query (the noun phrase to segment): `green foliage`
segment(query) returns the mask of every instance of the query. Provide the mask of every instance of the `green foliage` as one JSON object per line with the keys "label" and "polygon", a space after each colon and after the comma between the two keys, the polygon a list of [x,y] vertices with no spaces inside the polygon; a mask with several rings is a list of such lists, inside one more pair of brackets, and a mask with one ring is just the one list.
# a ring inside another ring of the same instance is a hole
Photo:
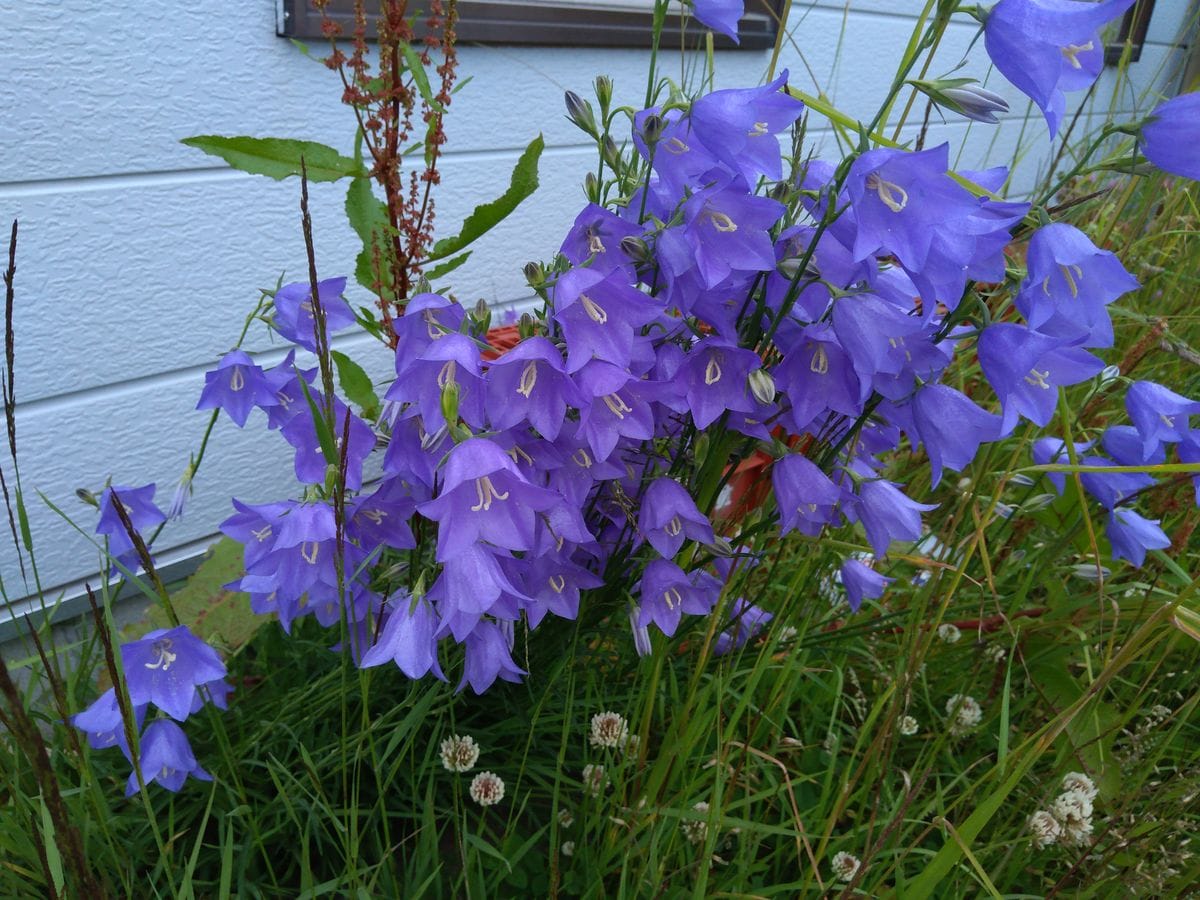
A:
{"label": "green foliage", "polygon": [[222,159],[235,169],[280,180],[292,176],[300,176],[302,158],[310,181],[335,181],[341,178],[363,176],[365,171],[360,163],[341,155],[334,149],[322,144],[304,140],[234,136],[203,135],[182,139],[181,143]]}
{"label": "green foliage", "polygon": [[369,377],[363,369],[346,354],[335,350],[330,352],[336,366],[339,384],[346,397],[352,402],[359,406],[366,418],[374,420],[379,412],[380,402]]}

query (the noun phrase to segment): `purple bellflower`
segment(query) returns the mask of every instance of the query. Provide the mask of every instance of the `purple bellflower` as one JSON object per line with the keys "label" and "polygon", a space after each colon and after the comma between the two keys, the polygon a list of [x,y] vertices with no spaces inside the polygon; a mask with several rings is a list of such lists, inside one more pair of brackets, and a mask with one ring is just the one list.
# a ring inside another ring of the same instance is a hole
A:
{"label": "purple bellflower", "polygon": [[591,260],[589,269],[606,274],[618,268],[629,268],[634,262],[621,248],[623,238],[641,235],[641,227],[596,204],[588,204],[576,218],[561,247],[562,254],[575,266],[581,266]]}
{"label": "purple bellflower", "polygon": [[1097,248],[1081,231],[1064,223],[1053,223],[1037,230],[1030,240],[1027,257],[1028,277],[1015,298],[1016,305],[1032,329],[1069,338],[1082,338],[1082,345],[1088,347],[1109,347],[1114,342],[1111,321],[1105,307],[1123,294],[1138,287],[1138,282],[1126,270],[1114,254]]}
{"label": "purple bellflower", "polygon": [[770,84],[748,89],[733,89],[714,91],[696,100],[690,114],[693,132],[720,162],[752,184],[760,175],[776,181],[782,177],[782,163],[779,142],[775,135],[785,131],[803,114],[804,104],[785,93],[788,75],[786,70]]}
{"label": "purple bellflower", "polygon": [[519,683],[522,675],[528,674],[516,665],[511,656],[511,647],[499,624],[483,619],[465,639],[465,664],[463,677],[457,688],[459,692],[469,684],[475,694],[483,694],[498,678],[513,683]]}
{"label": "purple bellflower", "polygon": [[819,534],[823,526],[833,521],[836,506],[842,498],[842,492],[818,466],[799,454],[789,454],[777,460],[771,467],[772,479],[780,520],[781,535],[796,529],[812,537]]}
{"label": "purple bellflower", "polygon": [[1099,36],[1100,29],[1132,6],[1135,0],[1104,0],[1094,3],[1075,0],[1001,0],[987,14],[984,29],[986,51],[998,70],[1043,111],[1052,137],[1056,135],[1065,110],[1065,93],[1086,89],[1095,81],[1104,64],[1104,45]]}
{"label": "purple bellflower", "polygon": [[888,584],[896,579],[883,576],[858,559],[847,559],[840,568],[841,580],[847,595],[847,600],[853,612],[858,612],[864,599],[876,599],[882,596]]}
{"label": "purple bellflower", "polygon": [[1018,324],[998,323],[985,329],[978,339],[978,355],[984,374],[1001,400],[1003,410],[1000,433],[1007,436],[1015,426],[1020,415],[1044,428],[1053,417],[1058,399],[1057,387],[1075,384],[1093,377],[1104,368],[1103,361],[1079,347],[1064,346],[1064,340],[1037,333]]}
{"label": "purple bellflower", "polygon": [[818,417],[829,411],[855,417],[861,410],[861,388],[852,363],[831,325],[822,323],[805,327],[774,373],[777,386],[786,394],[791,406],[789,415],[794,433],[802,433]]}
{"label": "purple bellflower", "polygon": [[738,23],[744,11],[744,0],[692,0],[695,18],[708,28],[731,38],[734,42],[738,43],[737,29]]}
{"label": "purple bellflower", "polygon": [[638,516],[638,530],[662,557],[669,559],[677,554],[686,539],[711,544],[715,539],[711,525],[706,517],[700,512],[691,496],[685,488],[672,478],[663,476],[653,480],[642,496]]}
{"label": "purple bellflower", "polygon": [[[212,776],[200,767],[183,730],[169,719],[157,719],[147,727],[140,740],[139,766],[145,784],[156,783],[173,792],[178,792],[189,776],[204,781],[212,781]],[[126,787],[126,796],[131,797],[140,790],[136,771],[130,774]]]}
{"label": "purple bellflower", "polygon": [[492,362],[487,375],[487,402],[492,428],[504,430],[527,420],[547,441],[556,441],[566,419],[567,406],[580,406],[578,391],[566,373],[562,355],[550,340],[544,337],[534,336],[525,340]]}
{"label": "purple bellflower", "polygon": [[128,568],[135,568],[138,564],[138,555],[117,511],[113,505],[114,492],[122,504],[135,531],[142,533],[148,528],[163,523],[167,517],[152,501],[157,486],[152,483],[139,487],[133,487],[113,485],[105,489],[99,501],[100,516],[94,533],[108,537],[108,552],[115,560]]}
{"label": "purple bellflower", "polygon": [[[297,282],[282,286],[276,293],[274,299],[274,323],[276,330],[288,340],[310,351],[316,352],[314,316],[311,287],[308,282]],[[342,297],[347,280],[344,276],[318,282],[317,286],[320,303],[325,313],[326,331],[330,334],[354,324],[356,316]]]}
{"label": "purple bellflower", "polygon": [[149,632],[143,639],[121,645],[122,666],[125,674],[130,701],[136,706],[151,703],[178,721],[185,721],[191,711],[197,688],[226,677],[226,669],[215,650],[202,640],[191,633],[187,626],[181,625],[169,630],[160,629]]}
{"label": "purple bellflower", "polygon": [[936,505],[919,504],[909,499],[900,489],[898,484],[882,480],[870,480],[860,483],[858,490],[858,502],[852,511],[864,527],[868,540],[877,555],[885,555],[892,540],[916,541],[922,534],[921,512],[935,509]]}
{"label": "purple bellflower", "polygon": [[706,615],[713,609],[720,595],[721,583],[713,576],[698,570],[689,575],[674,563],[664,559],[656,559],[646,564],[638,590],[640,598],[638,626],[644,627],[653,622],[666,636],[673,636],[684,613]]}
{"label": "purple bellflower", "polygon": [[1173,97],[1157,106],[1140,129],[1139,148],[1149,161],[1165,172],[1200,181],[1200,154],[1196,151],[1200,143],[1200,91]]}
{"label": "purple bellflower", "polygon": [[1200,401],[1190,400],[1154,382],[1138,381],[1129,387],[1126,397],[1126,409],[1133,424],[1142,439],[1144,453],[1149,456],[1161,443],[1180,442],[1190,431],[1190,416],[1200,414]]}
{"label": "purple bellflower", "polygon": [[[294,470],[297,481],[310,484],[324,484],[330,461],[326,459],[319,442],[310,407],[294,417],[281,429],[282,437],[295,448]],[[345,421],[348,415],[350,421],[348,446],[344,449],[345,455],[346,487],[351,490],[361,489],[363,463],[375,446],[376,438],[370,426],[355,414],[339,399],[334,397],[334,440],[340,449]],[[323,409],[324,399],[314,395],[313,400],[318,410]]]}
{"label": "purple bellflower", "polygon": [[691,412],[696,429],[705,429],[727,411],[754,413],[757,405],[748,388],[749,373],[761,367],[761,360],[753,351],[739,347],[719,338],[705,338],[694,346],[675,375],[675,381],[683,386],[688,408]]}
{"label": "purple bellflower", "polygon": [[447,335],[459,333],[466,314],[459,304],[436,294],[424,293],[415,296],[409,300],[405,307],[404,315],[393,321],[393,327],[398,339],[396,351],[395,366],[398,376],[403,376],[408,365],[422,354],[436,341]]}
{"label": "purple bellflower", "polygon": [[1106,533],[1111,543],[1114,558],[1127,560],[1136,567],[1140,567],[1144,562],[1147,550],[1168,548],[1172,543],[1159,526],[1158,520],[1150,520],[1127,508],[1116,508],[1110,512],[1106,525]]}
{"label": "purple bellflower", "polygon": [[771,613],[740,597],[733,601],[730,611],[730,626],[718,634],[713,650],[714,656],[720,656],[742,647],[763,631],[774,617]]}
{"label": "purple bellflower", "polygon": [[608,363],[594,361],[587,364],[578,375],[576,381],[586,402],[581,408],[578,435],[587,441],[595,460],[604,461],[611,455],[621,437],[643,440],[651,438],[654,433],[654,415],[650,405],[655,393],[653,384],[633,377],[626,371]]}
{"label": "purple bellflower", "polygon": [[916,393],[912,402],[913,422],[929,457],[932,470],[932,486],[936,487],[945,468],[960,471],[974,459],[981,444],[999,439],[1001,417],[985,411],[960,392],[943,384],[927,384]]}
{"label": "purple bellflower", "polygon": [[525,551],[534,548],[535,513],[547,510],[563,501],[558,493],[529,483],[506,452],[494,442],[481,438],[472,438],[458,445],[449,453],[445,467],[442,490],[436,499],[420,504],[418,508],[422,515],[439,522],[437,558],[441,563],[482,539],[500,548]]}
{"label": "purple bellflower", "polygon": [[619,272],[606,274],[588,269],[577,268],[564,273],[554,287],[554,318],[560,325],[567,344],[566,371],[576,373],[594,358],[622,367],[630,365],[637,330],[657,318],[661,309],[658,301],[630,286]]}
{"label": "purple bellflower", "polygon": [[524,569],[523,588],[530,600],[523,604],[530,628],[536,628],[548,612],[563,618],[576,619],[582,590],[597,588],[604,584],[603,579],[580,566],[555,556],[544,555],[529,560]]}
{"label": "purple bellflower", "polygon": [[439,624],[437,614],[425,600],[414,600],[406,594],[393,599],[386,622],[377,642],[364,654],[359,664],[363,668],[377,666],[387,662],[394,662],[408,678],[417,679],[432,671],[439,680],[446,680],[438,661],[435,633]]}
{"label": "purple bellflower", "polygon": [[[109,688],[86,709],[70,717],[70,723],[85,733],[89,744],[93,749],[103,749],[117,745],[129,759],[130,754],[115,688]],[[135,732],[140,732],[148,704],[135,705],[133,711],[136,719]]]}
{"label": "purple bellflower", "polygon": [[296,351],[292,350],[279,364],[263,372],[275,397],[275,403],[264,407],[268,417],[268,428],[272,430],[281,428],[300,412],[307,412],[308,408],[301,382],[309,386],[313,383],[317,369],[300,370],[296,368],[294,361]]}
{"label": "purple bellflower", "polygon": [[224,356],[215,370],[206,373],[206,383],[196,408],[200,410],[207,409],[223,409],[239,427],[243,427],[253,407],[268,407],[278,405],[279,401],[276,397],[270,381],[260,367],[243,351],[234,350]]}

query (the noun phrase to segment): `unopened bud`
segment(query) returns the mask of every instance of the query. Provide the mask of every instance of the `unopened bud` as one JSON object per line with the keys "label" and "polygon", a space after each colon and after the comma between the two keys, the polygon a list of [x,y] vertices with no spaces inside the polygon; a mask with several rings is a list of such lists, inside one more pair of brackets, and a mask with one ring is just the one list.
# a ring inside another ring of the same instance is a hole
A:
{"label": "unopened bud", "polygon": [[480,333],[485,333],[489,330],[492,316],[490,307],[484,299],[480,298],[477,302],[472,312],[472,318]]}
{"label": "unopened bud", "polygon": [[589,135],[596,136],[596,125],[591,105],[574,92],[568,90],[565,94],[565,101],[569,119]]}
{"label": "unopened bud", "polygon": [[611,101],[613,86],[612,80],[608,76],[602,75],[598,75],[594,82],[594,86],[597,98],[601,108],[602,112],[606,114]]}
{"label": "unopened bud", "polygon": [[530,287],[536,289],[541,287],[545,282],[545,273],[541,264],[536,262],[529,262],[524,267],[524,273],[526,280]]}
{"label": "unopened bud", "polygon": [[752,370],[748,377],[749,388],[754,397],[762,404],[766,405],[774,402],[776,395],[776,386],[772,376],[763,368]]}
{"label": "unopened bud", "polygon": [[615,141],[611,136],[606,134],[602,140],[601,149],[602,157],[607,165],[615,171],[619,170],[621,159],[620,151]]}
{"label": "unopened bud", "polygon": [[449,381],[441,388],[440,405],[443,416],[447,424],[451,426],[458,421],[458,415],[460,392],[458,383],[454,381]]}
{"label": "unopened bud", "polygon": [[533,316],[526,312],[521,315],[518,324],[518,331],[522,340],[526,339],[533,336],[537,333],[537,323]]}
{"label": "unopened bud", "polygon": [[644,263],[649,261],[650,257],[650,251],[648,246],[644,240],[632,235],[623,237],[619,245],[622,252],[633,260],[638,263]]}
{"label": "unopened bud", "polygon": [[600,200],[600,184],[594,172],[588,172],[585,178],[585,193],[590,202],[599,204]]}
{"label": "unopened bud", "polygon": [[648,146],[652,146],[657,143],[661,137],[665,127],[663,119],[658,114],[650,114],[643,122],[642,135],[643,139]]}
{"label": "unopened bud", "polygon": [[978,85],[974,79],[966,78],[924,80],[916,79],[910,82],[915,88],[925,94],[942,108],[948,109],[970,119],[990,124],[998,123],[996,113],[1008,112],[1009,108],[1007,101],[1002,97]]}
{"label": "unopened bud", "polygon": [[715,556],[722,558],[729,558],[733,557],[735,552],[733,547],[729,540],[720,536],[716,536],[713,541],[706,545],[713,551]]}
{"label": "unopened bud", "polygon": [[770,189],[769,196],[776,201],[786,204],[792,195],[792,187],[785,181],[779,181]]}
{"label": "unopened bud", "polygon": [[81,487],[75,490],[77,498],[83,502],[95,508],[99,508],[99,503],[97,498],[94,493],[86,488]]}

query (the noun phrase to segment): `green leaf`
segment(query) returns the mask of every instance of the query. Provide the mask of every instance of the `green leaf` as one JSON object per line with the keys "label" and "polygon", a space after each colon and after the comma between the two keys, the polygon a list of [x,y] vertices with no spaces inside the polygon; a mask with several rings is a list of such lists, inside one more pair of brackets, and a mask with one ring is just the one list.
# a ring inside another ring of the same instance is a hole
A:
{"label": "green leaf", "polygon": [[522,153],[512,173],[509,188],[496,200],[479,206],[467,217],[458,235],[438,241],[425,262],[431,262],[454,255],[491,229],[515,210],[517,206],[537,189],[539,183],[537,169],[538,161],[544,146],[543,137],[539,134]]}
{"label": "green leaf", "polygon": [[433,95],[426,71],[419,55],[408,42],[401,42],[401,49],[404,55],[408,71],[412,74],[414,81],[423,100],[430,108],[439,113],[443,111],[441,105]]}
{"label": "green leaf", "polygon": [[331,351],[331,355],[336,365],[339,383],[347,398],[360,407],[367,418],[372,419],[376,418],[380,404],[370,379],[364,370],[347,355],[339,351]]}
{"label": "green leaf", "polygon": [[464,264],[471,255],[471,251],[468,251],[424,273],[428,281],[432,282],[447,275]]}
{"label": "green leaf", "polygon": [[290,139],[203,135],[183,139],[181,143],[222,159],[235,169],[279,180],[301,174],[300,160],[303,156],[309,180],[331,182],[347,176],[358,176],[366,174],[361,164],[339,154],[336,150],[320,143]]}
{"label": "green leaf", "polygon": [[[385,256],[383,250],[389,238],[390,226],[385,204],[374,195],[370,178],[356,176],[351,182],[346,195],[345,210],[349,223],[364,245],[356,260],[355,275],[359,284],[371,291],[375,290],[376,274],[374,270],[374,258],[373,247],[379,246],[381,265]],[[383,264],[378,278],[384,282],[384,289],[388,287],[389,269]]]}

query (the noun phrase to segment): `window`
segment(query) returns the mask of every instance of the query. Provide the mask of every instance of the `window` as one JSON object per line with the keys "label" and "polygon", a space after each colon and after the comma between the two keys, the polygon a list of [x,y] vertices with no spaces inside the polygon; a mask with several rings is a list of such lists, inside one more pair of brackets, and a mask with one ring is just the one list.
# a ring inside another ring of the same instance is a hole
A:
{"label": "window", "polygon": [[[492,43],[573,46],[611,46],[638,47],[650,45],[653,0],[480,0],[459,0],[458,43]],[[717,48],[761,49],[775,45],[780,0],[750,0],[739,30],[740,46],[717,34]],[[321,13],[313,8],[311,0],[283,0],[278,34],[301,39],[321,38]],[[329,17],[342,23],[347,35],[352,31],[354,0],[330,0],[326,8]],[[677,3],[672,3],[672,13],[668,15],[662,41],[668,47],[679,47],[680,25]],[[688,43],[702,47],[704,29],[692,22],[687,33]],[[368,33],[373,34],[373,25],[369,25]],[[368,11],[373,4],[367,0]]]}

